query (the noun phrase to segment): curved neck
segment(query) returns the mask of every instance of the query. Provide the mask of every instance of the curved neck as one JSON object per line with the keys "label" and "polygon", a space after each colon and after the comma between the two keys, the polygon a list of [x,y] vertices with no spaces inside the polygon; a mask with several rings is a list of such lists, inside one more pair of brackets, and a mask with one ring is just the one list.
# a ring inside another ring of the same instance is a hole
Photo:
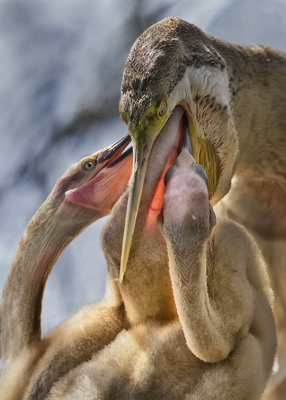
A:
{"label": "curved neck", "polygon": [[53,208],[47,200],[35,214],[31,220],[18,246],[17,252],[12,264],[11,271],[3,291],[1,310],[1,355],[4,360],[14,357],[25,347],[39,340],[41,336],[41,310],[43,293],[48,276],[61,253],[79,232],[96,218],[91,218],[90,210],[86,210],[81,213],[84,218],[71,217],[66,207]]}

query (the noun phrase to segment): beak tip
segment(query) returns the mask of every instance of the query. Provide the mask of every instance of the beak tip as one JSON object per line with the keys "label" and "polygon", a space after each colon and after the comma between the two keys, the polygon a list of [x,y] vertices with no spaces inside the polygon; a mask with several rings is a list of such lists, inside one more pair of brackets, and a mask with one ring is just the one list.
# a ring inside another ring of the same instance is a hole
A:
{"label": "beak tip", "polygon": [[121,285],[123,282],[124,277],[126,268],[126,262],[123,262],[126,260],[121,260],[120,269],[119,275],[119,279],[118,280]]}

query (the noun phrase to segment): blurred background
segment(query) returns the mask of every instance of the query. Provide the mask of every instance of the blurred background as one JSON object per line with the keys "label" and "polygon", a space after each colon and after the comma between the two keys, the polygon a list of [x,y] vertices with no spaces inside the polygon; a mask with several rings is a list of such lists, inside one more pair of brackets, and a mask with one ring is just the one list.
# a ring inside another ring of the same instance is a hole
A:
{"label": "blurred background", "polygon": [[[0,0],[0,219],[0,293],[8,276],[10,265],[18,243],[29,220],[51,190],[56,180],[70,164],[120,138],[127,130],[118,115],[121,79],[124,63],[134,40],[150,25],[167,16],[176,16],[193,23],[213,35],[234,43],[265,44],[286,51],[286,0],[183,0],[179,1],[155,0],[25,0]],[[107,219],[103,219],[87,229],[62,254],[49,278],[45,292],[43,305],[42,324],[44,333],[75,312],[81,305],[102,299],[104,295],[106,268],[106,263],[100,248],[100,233]]]}

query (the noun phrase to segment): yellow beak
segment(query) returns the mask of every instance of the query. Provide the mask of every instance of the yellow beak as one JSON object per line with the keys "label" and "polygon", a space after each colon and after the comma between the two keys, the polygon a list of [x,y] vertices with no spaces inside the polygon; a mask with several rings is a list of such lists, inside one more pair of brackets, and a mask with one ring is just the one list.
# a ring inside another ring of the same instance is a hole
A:
{"label": "yellow beak", "polygon": [[126,269],[130,251],[132,239],[135,227],[139,207],[146,174],[149,159],[153,144],[160,131],[155,132],[149,132],[147,135],[146,132],[141,132],[137,134],[135,139],[133,139],[133,170],[130,182],[129,195],[126,215],[122,250],[121,257],[120,273],[119,277],[120,283],[122,283]]}

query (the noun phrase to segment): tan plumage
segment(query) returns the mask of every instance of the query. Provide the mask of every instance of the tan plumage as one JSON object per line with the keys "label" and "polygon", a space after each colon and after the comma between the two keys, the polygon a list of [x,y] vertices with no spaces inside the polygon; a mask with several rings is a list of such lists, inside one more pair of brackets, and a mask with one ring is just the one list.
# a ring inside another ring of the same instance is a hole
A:
{"label": "tan plumage", "polygon": [[[183,107],[187,120],[195,159],[204,167],[207,173],[212,204],[219,204],[217,212],[226,215],[243,224],[257,239],[268,266],[272,284],[275,291],[275,316],[278,333],[278,359],[282,369],[285,364],[286,309],[284,260],[286,256],[286,214],[284,205],[286,196],[286,55],[269,47],[233,45],[208,35],[195,26],[177,18],[166,18],[145,31],[133,45],[124,70],[120,108],[122,117],[128,125],[136,154],[137,163],[133,173],[132,185],[125,231],[122,259],[122,271],[126,269],[133,227],[140,198],[148,156],[156,138],[170,118],[176,106]],[[229,192],[222,203],[217,203]],[[233,187],[230,191],[231,182],[234,177]]]}
{"label": "tan plumage", "polygon": [[[92,360],[77,367],[53,387],[47,400],[99,399],[192,399],[259,399],[269,377],[275,352],[275,330],[271,307],[271,292],[264,262],[256,243],[243,228],[227,219],[219,219],[213,229],[215,218],[207,197],[206,184],[199,174],[192,156],[183,151],[177,159],[173,172],[169,175],[165,193],[161,236],[156,225],[143,226],[149,206],[143,201],[140,209],[124,283],[118,285],[131,327],[121,332],[112,343],[93,356]],[[117,278],[120,265],[121,240],[124,226],[125,197],[116,204],[103,236],[103,243],[111,275]],[[157,179],[151,167],[147,173],[143,196],[144,200]],[[149,162],[163,156],[159,149],[163,136],[159,136]]]}
{"label": "tan plumage", "polygon": [[[154,364],[152,356],[157,350],[157,335],[163,340],[176,327],[188,345],[179,346],[175,333],[172,340],[176,345],[176,353],[182,351],[185,357],[193,359],[193,352],[204,360],[215,361],[226,356],[226,368],[221,375],[216,371],[214,380],[207,372],[199,382],[203,383],[188,398],[200,398],[212,383],[219,389],[216,379],[220,376],[225,384],[217,398],[229,398],[232,386],[238,390],[231,398],[247,398],[245,390],[254,390],[248,398],[259,397],[269,375],[275,348],[274,327],[267,297],[269,289],[262,259],[258,249],[247,233],[236,225],[218,220],[211,237],[219,239],[214,254],[220,253],[220,260],[206,270],[211,272],[207,279],[217,281],[213,288],[218,304],[224,304],[216,287],[223,283],[225,265],[232,264],[234,277],[240,271],[245,296],[238,292],[237,301],[233,302],[221,292],[227,308],[207,315],[219,320],[227,315],[238,315],[234,322],[241,326],[238,330],[246,341],[239,342],[240,335],[233,335],[231,326],[225,324],[229,336],[221,337],[220,329],[208,330],[209,320],[202,326],[189,324],[195,315],[188,314],[189,307],[182,307],[189,294],[187,290],[182,297],[181,285],[174,270],[179,261],[170,264],[172,284],[169,275],[168,257],[171,261],[179,243],[168,243],[168,249],[155,224],[148,225],[149,209],[154,188],[166,163],[166,149],[161,153],[163,145],[170,144],[170,137],[163,138],[172,129],[177,132],[181,117],[176,108],[176,117],[172,112],[179,103],[186,113],[195,158],[204,166],[208,175],[213,204],[222,198],[229,189],[232,176],[250,168],[256,174],[279,178],[279,161],[283,156],[283,113],[285,56],[269,48],[254,46],[235,46],[210,37],[195,27],[176,18],[167,18],[147,30],[135,43],[128,58],[124,73],[120,108],[122,117],[128,124],[135,150],[135,171],[131,186],[131,194],[139,176],[141,185],[144,181],[138,172],[144,161],[147,172],[129,257],[123,256],[123,262],[128,262],[123,283],[119,287],[129,323],[141,325],[120,334],[116,340],[89,363],[78,367],[52,389],[53,398],[77,398],[80,392],[82,397],[109,398],[153,395],[164,391],[164,384],[149,388],[147,384],[160,375],[161,383],[173,376],[161,357]],[[118,279],[126,197],[116,208],[102,238],[111,276]],[[208,343],[194,343],[193,335],[200,337],[200,333],[211,333],[208,337],[213,345],[212,354],[208,354]],[[135,368],[142,358],[146,360],[146,375]],[[266,136],[268,145],[276,143],[274,155],[264,151]],[[191,374],[176,361],[175,366],[184,374],[198,379],[197,373]],[[152,374],[155,364],[166,366],[164,373]],[[204,278],[196,290],[204,297],[206,283]],[[234,345],[236,349],[234,361],[232,365],[227,354]],[[139,330],[151,332],[151,339],[144,341]],[[137,193],[130,200],[129,212],[140,197]],[[162,347],[164,355],[169,346],[172,354],[171,338]],[[239,314],[234,312],[239,303],[239,309],[247,298],[246,305]],[[247,344],[249,338],[251,343],[239,353],[239,343]],[[225,288],[235,290],[237,281],[230,287],[227,280]],[[254,157],[250,150],[256,143],[258,147]],[[276,135],[267,136],[269,125]],[[129,385],[131,375],[138,385]],[[176,324],[178,313],[184,324]],[[261,340],[262,351],[255,345]],[[202,255],[212,248],[202,248]],[[212,332],[219,341],[213,343]],[[236,251],[240,243],[242,254]],[[218,264],[224,271],[220,276]],[[116,360],[125,361],[121,367]],[[244,379],[244,371],[251,380]],[[177,396],[170,390],[170,398]],[[198,305],[197,313],[204,311]],[[217,271],[220,278],[215,280]],[[117,381],[116,390],[112,385]],[[151,168],[146,167],[146,159]],[[272,91],[264,89],[271,86]]]}
{"label": "tan plumage", "polygon": [[[122,86],[121,115],[128,124],[135,150],[135,172],[131,184],[128,216],[140,199],[136,180],[143,163],[147,172],[129,257],[123,254],[123,260],[127,267],[122,285],[118,286],[130,328],[122,332],[111,344],[94,356],[91,361],[76,368],[52,387],[50,399],[127,398],[144,399],[148,396],[181,399],[217,398],[222,399],[259,399],[270,373],[275,349],[274,327],[269,300],[269,286],[263,260],[257,247],[245,230],[227,220],[219,220],[210,234],[212,222],[209,218],[205,185],[191,173],[199,189],[181,195],[188,202],[194,194],[199,194],[204,211],[198,224],[180,230],[172,218],[183,215],[182,224],[192,222],[190,211],[197,211],[197,207],[177,209],[173,198],[165,199],[164,212],[172,223],[169,227],[164,216],[162,237],[152,215],[149,225],[149,211],[157,184],[166,162],[171,145],[166,126],[173,126],[176,135],[183,115],[175,107],[179,104],[187,115],[195,159],[206,168],[213,204],[228,192],[232,176],[255,174],[261,178],[283,183],[285,167],[284,115],[285,93],[285,55],[268,48],[257,46],[235,46],[208,36],[197,28],[176,18],[167,18],[147,30],[134,45],[126,64]],[[103,237],[103,243],[111,276],[117,280],[119,276],[121,244],[127,197],[116,205]],[[187,278],[190,266],[196,266],[197,282]],[[128,252],[129,229],[124,248]],[[265,143],[273,151],[265,151]],[[140,184],[145,181],[141,173]],[[169,185],[177,180],[169,179]],[[269,126],[272,134],[268,135]]]}
{"label": "tan plumage", "polygon": [[[120,196],[128,181],[132,162],[130,157],[123,158],[116,163],[112,163],[128,144],[130,140],[126,137],[117,143],[71,166],[57,182],[51,193],[30,221],[17,250],[8,279],[4,288],[1,306],[1,355],[6,364],[0,383],[0,399],[21,399],[30,379],[39,380],[32,377],[42,372],[39,384],[42,395],[49,391],[52,383],[80,363],[89,359],[91,354],[110,342],[124,326],[124,313],[119,301],[113,305],[106,302],[89,306],[41,340],[41,303],[46,280],[58,257],[67,245],[86,227],[94,221],[108,214],[114,203]],[[50,374],[45,374],[45,370],[56,355],[57,357],[57,368],[49,368]],[[114,187],[114,181],[122,183]]]}

